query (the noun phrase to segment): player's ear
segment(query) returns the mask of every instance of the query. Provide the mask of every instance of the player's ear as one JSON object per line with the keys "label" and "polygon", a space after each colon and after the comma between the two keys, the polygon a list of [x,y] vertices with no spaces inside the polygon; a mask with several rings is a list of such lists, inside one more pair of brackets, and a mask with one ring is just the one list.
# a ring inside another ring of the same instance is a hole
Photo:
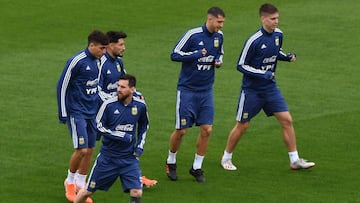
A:
{"label": "player's ear", "polygon": [[263,24],[265,19],[265,16],[262,15],[261,17],[260,15],[260,19]]}
{"label": "player's ear", "polygon": [[134,93],[136,91],[135,86],[131,87],[130,88],[132,93]]}

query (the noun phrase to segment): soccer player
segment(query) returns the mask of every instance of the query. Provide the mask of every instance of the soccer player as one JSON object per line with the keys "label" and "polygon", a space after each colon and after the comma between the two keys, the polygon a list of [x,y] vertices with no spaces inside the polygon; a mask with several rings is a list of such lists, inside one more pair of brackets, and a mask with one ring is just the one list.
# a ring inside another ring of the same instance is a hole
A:
{"label": "soccer player", "polygon": [[[120,31],[109,31],[105,34],[109,37],[109,45],[107,46],[107,50],[105,54],[101,58],[101,63],[99,79],[99,94],[103,101],[112,97],[117,96],[117,91],[118,81],[120,77],[126,73],[123,62],[122,58],[125,51],[125,39],[128,35],[124,32]],[[142,180],[143,184],[147,187],[153,186],[157,184],[157,180],[150,179],[143,175]],[[144,98],[141,93],[135,90],[134,95],[144,100]]]}
{"label": "soccer player", "polygon": [[117,96],[117,83],[120,77],[126,73],[123,62],[122,58],[125,51],[125,38],[127,37],[126,33],[119,31],[109,31],[105,34],[109,37],[109,45],[107,46],[107,50],[105,54],[101,58],[101,69],[99,77],[99,94],[102,99],[105,100],[112,97]]}
{"label": "soccer player", "polygon": [[238,102],[238,106],[236,118],[237,122],[229,134],[227,144],[221,162],[222,167],[226,170],[236,170],[237,168],[232,162],[232,153],[239,140],[248,128],[251,120],[256,115],[263,109],[267,116],[275,116],[281,125],[283,138],[287,148],[290,161],[290,167],[292,170],[307,169],[315,166],[315,163],[307,161],[299,157],[297,149],[295,133],[292,118],[288,110],[288,107],[276,83],[275,74],[278,60],[292,62],[296,60],[296,54],[285,54],[282,49],[283,37],[282,31],[278,28],[279,14],[278,10],[274,5],[268,4],[262,4],[259,10],[260,18],[262,23],[262,27],[246,40],[238,61],[237,70],[243,74],[242,86]]}
{"label": "soccer player", "polygon": [[96,117],[97,126],[103,137],[102,142],[102,146],[93,167],[89,177],[86,189],[82,189],[78,192],[75,203],[84,202],[86,198],[90,197],[96,190],[103,190],[107,191],[119,176],[124,192],[130,192],[130,203],[140,203],[142,192],[141,172],[139,164],[139,158],[143,153],[146,135],[149,126],[149,122],[147,108],[143,100],[133,96],[136,84],[136,78],[126,73],[119,78],[117,91],[119,96],[110,98],[102,104]]}
{"label": "soccer player", "polygon": [[[99,106],[98,87],[98,79],[100,62],[99,58],[105,53],[108,43],[108,39],[106,35],[100,31],[94,30],[88,37],[88,47],[76,54],[68,60],[57,84],[57,95],[59,119],[61,123],[67,123],[72,139],[74,150],[70,160],[67,176],[64,182],[66,198],[70,201],[74,201],[77,188],[83,188],[85,185],[85,180],[90,164],[96,140],[96,131],[95,117]],[[93,202],[89,198],[86,202]]]}
{"label": "soccer player", "polygon": [[182,63],[182,66],[178,81],[177,88],[176,108],[175,129],[170,137],[170,148],[168,152],[168,157],[166,163],[166,171],[167,175],[170,180],[177,180],[176,166],[176,155],[181,143],[183,137],[186,133],[188,128],[191,128],[193,125],[200,126],[200,132],[196,142],[197,149],[194,160],[189,172],[199,182],[206,182],[202,168],[203,159],[207,150],[210,134],[211,134],[214,114],[214,103],[212,86],[213,86],[215,75],[215,68],[219,68],[222,64],[223,53],[223,34],[220,29],[224,26],[225,15],[222,9],[218,7],[210,7],[207,12],[207,20],[202,26],[186,31],[176,44],[171,54],[171,60]]}

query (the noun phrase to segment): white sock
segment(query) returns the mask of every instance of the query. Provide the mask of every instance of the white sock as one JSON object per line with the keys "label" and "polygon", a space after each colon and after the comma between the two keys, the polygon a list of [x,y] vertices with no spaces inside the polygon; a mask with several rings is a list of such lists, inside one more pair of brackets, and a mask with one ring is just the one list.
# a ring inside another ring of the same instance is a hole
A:
{"label": "white sock", "polygon": [[228,153],[225,149],[224,151],[224,155],[223,153],[222,161],[229,160],[233,159],[232,158],[232,153]]}
{"label": "white sock", "polygon": [[70,170],[68,170],[68,173],[66,181],[68,184],[73,184],[74,182],[75,177],[75,173],[70,172]]}
{"label": "white sock", "polygon": [[299,158],[298,151],[294,151],[292,152],[288,152],[291,164],[292,163],[293,163],[297,161],[298,159],[299,161]]}
{"label": "white sock", "polygon": [[174,153],[169,150],[167,161],[168,164],[175,164],[176,162],[176,156],[177,152]]}
{"label": "white sock", "polygon": [[204,158],[204,156],[201,156],[197,154],[195,154],[195,160],[194,158],[193,168],[194,170],[199,169],[201,169],[203,160]]}
{"label": "white sock", "polygon": [[85,187],[86,176],[88,175],[79,174],[78,171],[75,175],[75,182],[78,187],[83,188]]}

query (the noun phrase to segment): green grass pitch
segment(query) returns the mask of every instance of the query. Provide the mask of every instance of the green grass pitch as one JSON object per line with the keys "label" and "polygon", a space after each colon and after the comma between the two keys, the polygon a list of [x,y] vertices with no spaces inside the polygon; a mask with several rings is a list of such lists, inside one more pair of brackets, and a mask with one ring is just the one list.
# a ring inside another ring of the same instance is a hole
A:
{"label": "green grass pitch", "polygon": [[[214,1],[189,0],[173,1],[166,0],[150,1],[141,0],[129,1],[106,0],[102,1],[52,1],[48,0],[28,1],[22,0],[16,1],[0,0],[0,88],[0,202],[9,203],[38,202],[65,203],[63,183],[71,154],[73,150],[67,127],[57,122],[56,83],[67,59],[76,52],[86,47],[86,37],[93,29],[110,30],[124,30],[128,35],[124,60],[126,70],[138,77],[138,88],[146,97],[151,122],[145,151],[141,160],[143,174],[159,181],[158,185],[144,190],[142,202],[155,203],[168,203],[270,202],[359,202],[360,170],[359,161],[360,129],[359,55],[360,39],[359,15],[360,3],[356,0],[347,0],[340,2],[333,0],[305,1],[272,1],[280,10],[280,28],[284,33],[283,50],[296,52],[298,59],[295,63],[279,62],[277,76],[278,83],[288,103],[294,122],[300,156],[316,162],[316,167],[306,171],[290,171],[287,153],[281,137],[279,125],[274,118],[268,118],[262,113],[253,120],[250,128],[235,150],[233,160],[238,167],[238,171],[224,171],[219,164],[229,132],[235,123],[235,113],[242,75],[235,69],[237,60],[245,39],[260,27],[258,8],[264,1],[254,0],[238,1],[234,0]],[[188,29],[201,25],[205,22],[206,10],[213,5],[221,6],[227,15],[223,30],[225,38],[224,66],[216,70],[216,80],[214,85],[215,103],[215,117],[213,132],[203,166],[207,180],[204,184],[197,183],[188,173],[194,157],[198,128],[190,129],[184,139],[177,158],[179,180],[175,182],[169,181],[165,175],[164,164],[167,156],[169,136],[174,126],[176,87],[180,64],[170,61],[170,52],[179,37]],[[119,181],[107,192],[98,191],[93,196],[95,203],[129,202],[128,194],[122,192]]]}

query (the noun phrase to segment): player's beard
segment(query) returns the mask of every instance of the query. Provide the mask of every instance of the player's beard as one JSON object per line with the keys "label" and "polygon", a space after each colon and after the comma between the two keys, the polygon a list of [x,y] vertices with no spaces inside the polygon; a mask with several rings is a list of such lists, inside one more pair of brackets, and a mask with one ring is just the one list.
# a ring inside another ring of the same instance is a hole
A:
{"label": "player's beard", "polygon": [[112,54],[116,57],[123,57],[123,51],[118,51],[117,53],[114,49],[112,52]]}
{"label": "player's beard", "polygon": [[117,57],[123,57],[123,54],[119,53],[119,54],[114,55]]}
{"label": "player's beard", "polygon": [[120,54],[114,54],[115,57],[122,57],[124,55]]}
{"label": "player's beard", "polygon": [[118,100],[123,103],[131,96],[129,95],[123,95],[118,92]]}
{"label": "player's beard", "polygon": [[118,51],[120,52],[116,53],[116,57],[123,57],[123,55],[124,51]]}

